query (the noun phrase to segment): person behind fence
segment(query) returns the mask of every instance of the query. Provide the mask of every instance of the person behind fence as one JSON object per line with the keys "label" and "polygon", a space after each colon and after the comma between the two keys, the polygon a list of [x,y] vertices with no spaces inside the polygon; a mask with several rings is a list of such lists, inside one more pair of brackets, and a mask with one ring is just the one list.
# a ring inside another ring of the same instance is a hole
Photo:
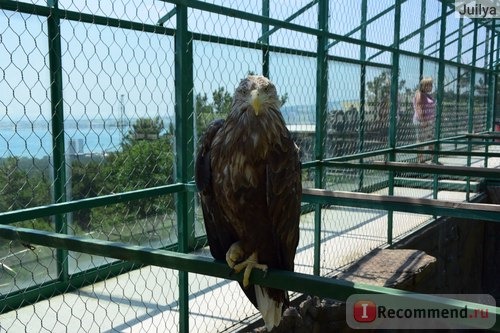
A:
{"label": "person behind fence", "polygon": [[[416,126],[417,142],[423,142],[433,140],[434,134],[435,113],[436,105],[435,99],[430,95],[433,88],[433,81],[431,77],[424,77],[421,81],[413,99],[413,107],[414,111],[413,120],[413,124]],[[419,163],[425,162],[425,154],[418,154],[417,159]],[[432,150],[433,146],[431,144],[428,148]]]}

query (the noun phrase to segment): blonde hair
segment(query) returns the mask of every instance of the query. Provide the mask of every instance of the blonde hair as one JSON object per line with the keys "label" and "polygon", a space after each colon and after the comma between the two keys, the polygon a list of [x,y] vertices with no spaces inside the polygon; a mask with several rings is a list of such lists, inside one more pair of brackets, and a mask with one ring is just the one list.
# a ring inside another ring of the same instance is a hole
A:
{"label": "blonde hair", "polygon": [[419,85],[419,89],[420,91],[424,91],[425,87],[430,86],[432,86],[433,82],[433,81],[432,77],[426,77],[422,78]]}

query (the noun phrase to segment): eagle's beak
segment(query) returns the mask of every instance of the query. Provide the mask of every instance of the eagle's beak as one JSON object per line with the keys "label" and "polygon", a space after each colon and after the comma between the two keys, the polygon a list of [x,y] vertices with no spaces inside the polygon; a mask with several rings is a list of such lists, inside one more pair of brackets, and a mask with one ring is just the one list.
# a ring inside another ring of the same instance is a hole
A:
{"label": "eagle's beak", "polygon": [[253,108],[256,116],[258,116],[260,113],[263,100],[262,99],[263,96],[262,95],[258,90],[252,90],[250,93],[250,104]]}

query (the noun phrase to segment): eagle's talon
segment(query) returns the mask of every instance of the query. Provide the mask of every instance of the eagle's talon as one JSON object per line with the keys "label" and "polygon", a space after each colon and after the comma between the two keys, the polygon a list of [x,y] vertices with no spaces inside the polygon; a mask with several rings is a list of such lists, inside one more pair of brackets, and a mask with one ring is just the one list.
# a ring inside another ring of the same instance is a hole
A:
{"label": "eagle's talon", "polygon": [[226,261],[229,267],[234,270],[234,268],[238,262],[242,260],[244,256],[244,252],[242,246],[241,248],[240,242],[236,242],[231,245],[231,246],[226,253]]}
{"label": "eagle's talon", "polygon": [[258,253],[254,252],[244,261],[234,266],[234,271],[238,273],[243,270],[244,270],[244,274],[242,283],[244,288],[248,287],[250,283],[249,284],[249,280],[252,269],[256,268],[259,269],[264,270],[262,271],[267,272],[268,267],[264,264],[259,264],[257,260],[257,254]]}

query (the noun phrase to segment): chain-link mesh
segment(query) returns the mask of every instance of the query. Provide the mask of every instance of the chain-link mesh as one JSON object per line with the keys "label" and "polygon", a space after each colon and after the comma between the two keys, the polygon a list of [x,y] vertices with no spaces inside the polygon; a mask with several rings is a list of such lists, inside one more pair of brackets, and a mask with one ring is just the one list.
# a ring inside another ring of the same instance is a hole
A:
{"label": "chain-link mesh", "polygon": [[[228,116],[235,86],[249,73],[263,74],[264,69],[278,88],[284,119],[301,152],[301,161],[312,165],[303,169],[303,186],[355,192],[462,201],[478,189],[476,179],[407,172],[313,165],[315,161],[359,163],[432,161],[448,165],[483,165],[484,159],[442,154],[434,158],[433,152],[484,152],[484,145],[467,145],[465,141],[435,144],[426,142],[491,129],[491,38],[495,38],[498,57],[498,36],[484,26],[476,28],[470,19],[459,21],[448,7],[445,32],[441,33],[441,1],[402,1],[399,16],[394,1],[360,1],[330,2],[325,39],[318,30],[319,1],[268,1],[254,1],[216,0],[192,3],[187,19],[192,56],[188,62],[192,67],[193,124],[184,143],[195,145],[209,122]],[[158,248],[176,249],[183,220],[177,215],[182,204],[194,218],[188,229],[195,253],[209,257],[198,197],[181,202],[175,194],[147,195],[131,200],[120,200],[116,195],[177,183],[180,128],[189,115],[176,118],[176,89],[182,84],[175,79],[176,59],[190,54],[179,55],[176,5],[161,1],[58,1],[58,10],[41,1],[16,2],[4,0],[0,12],[0,104],[0,213],[83,199],[113,197],[109,202],[82,207],[61,217],[44,217],[13,223],[17,226]],[[0,332],[36,331],[43,332],[79,331],[84,332],[119,331],[175,332],[180,330],[179,273],[173,270],[122,263],[110,258],[3,240],[0,247]],[[426,223],[433,216],[344,206],[322,207],[320,274],[333,274],[371,250],[388,244],[388,233],[395,241]],[[219,332],[238,329],[256,312],[236,283],[203,275],[189,274],[189,327],[196,332]],[[430,98],[438,101],[432,134],[422,140],[415,117],[415,95],[422,77],[431,77],[434,83]],[[312,275],[314,259],[313,249],[317,212],[305,204],[295,270]],[[282,28],[220,11],[212,13],[202,7],[208,4],[282,21],[294,25]],[[316,56],[320,39],[326,55],[323,81],[318,83],[321,63]],[[20,300],[24,292],[28,303],[38,298],[45,299],[27,306]],[[411,148],[391,156],[386,149]],[[189,169],[193,166],[192,156],[185,157]],[[319,95],[323,84],[327,86],[324,96]],[[326,106],[318,105],[325,96]]]}

